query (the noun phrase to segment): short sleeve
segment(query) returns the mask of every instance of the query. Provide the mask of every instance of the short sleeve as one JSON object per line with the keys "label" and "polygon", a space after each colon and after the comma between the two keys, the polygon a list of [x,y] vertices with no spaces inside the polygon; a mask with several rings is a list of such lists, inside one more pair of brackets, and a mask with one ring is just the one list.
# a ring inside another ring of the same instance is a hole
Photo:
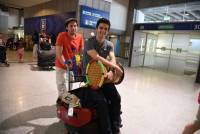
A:
{"label": "short sleeve", "polygon": [[89,39],[86,41],[85,42],[84,50],[87,51],[94,49],[95,49],[94,46],[93,40],[91,39]]}
{"label": "short sleeve", "polygon": [[56,45],[58,46],[62,46],[63,44],[63,40],[62,35],[64,35],[60,33],[57,38],[56,41]]}
{"label": "short sleeve", "polygon": [[108,42],[108,48],[109,52],[110,52],[114,51],[114,47],[112,42],[108,41],[107,44]]}
{"label": "short sleeve", "polygon": [[82,36],[81,35],[81,40],[80,49],[83,48],[84,48],[84,40]]}

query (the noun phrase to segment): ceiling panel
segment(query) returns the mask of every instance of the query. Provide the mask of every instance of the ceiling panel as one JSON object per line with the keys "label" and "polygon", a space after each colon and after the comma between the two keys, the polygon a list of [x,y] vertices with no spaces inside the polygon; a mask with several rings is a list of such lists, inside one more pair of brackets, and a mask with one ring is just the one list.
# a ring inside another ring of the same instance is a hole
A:
{"label": "ceiling panel", "polygon": [[159,7],[150,8],[140,9],[140,11],[144,14],[145,20],[145,22],[160,22],[164,21],[168,22],[187,21],[200,21],[200,2],[191,2],[193,3],[178,4],[165,6]]}

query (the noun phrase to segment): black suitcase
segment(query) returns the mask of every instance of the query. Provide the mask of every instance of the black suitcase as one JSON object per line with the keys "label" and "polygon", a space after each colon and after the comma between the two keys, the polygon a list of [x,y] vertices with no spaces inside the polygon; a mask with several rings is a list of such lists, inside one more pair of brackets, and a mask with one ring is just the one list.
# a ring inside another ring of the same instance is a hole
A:
{"label": "black suitcase", "polygon": [[[57,101],[57,117],[64,122],[65,126],[68,131],[68,134],[100,134],[98,133],[98,129],[97,120],[98,118],[96,114],[95,110],[90,109],[86,108],[74,108],[74,113],[72,117],[68,116],[68,105],[60,100],[61,101]],[[82,87],[77,89],[71,90],[69,92],[76,95],[77,97],[82,98],[81,102],[84,103],[85,99],[83,96],[87,97],[85,93],[87,92],[83,89],[87,87]]]}
{"label": "black suitcase", "polygon": [[[38,47],[37,53],[38,55],[37,59],[38,57],[38,66],[42,68],[47,68],[55,66],[55,62],[56,54],[55,49],[52,49],[50,44],[46,45],[44,44],[40,44]],[[43,46],[43,48],[40,47]]]}

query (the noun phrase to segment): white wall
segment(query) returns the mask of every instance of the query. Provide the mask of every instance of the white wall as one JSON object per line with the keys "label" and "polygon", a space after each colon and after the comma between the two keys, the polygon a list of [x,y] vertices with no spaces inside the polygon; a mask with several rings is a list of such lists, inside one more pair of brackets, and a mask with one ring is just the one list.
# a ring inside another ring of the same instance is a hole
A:
{"label": "white wall", "polygon": [[2,12],[0,9],[0,33],[7,33],[8,23],[8,13],[6,12]]}
{"label": "white wall", "polygon": [[128,12],[128,6],[129,0],[112,0],[110,12],[110,14],[111,28],[114,29],[121,30],[125,31],[126,29],[127,16]]}
{"label": "white wall", "polygon": [[19,10],[13,9],[9,9],[9,13],[8,22],[8,28],[11,28],[15,26],[19,26]]}
{"label": "white wall", "polygon": [[0,10],[0,33],[6,33],[8,32],[8,28],[13,28],[15,26],[19,26],[19,11],[15,9],[11,9],[10,7],[9,12],[4,12]]}

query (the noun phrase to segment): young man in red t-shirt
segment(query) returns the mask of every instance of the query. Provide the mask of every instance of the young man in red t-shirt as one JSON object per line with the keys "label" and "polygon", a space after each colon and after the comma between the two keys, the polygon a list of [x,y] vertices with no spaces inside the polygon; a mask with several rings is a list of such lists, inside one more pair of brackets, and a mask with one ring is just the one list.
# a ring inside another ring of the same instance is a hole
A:
{"label": "young man in red t-shirt", "polygon": [[[66,31],[64,32],[59,33],[59,34],[56,41],[56,59],[55,63],[56,67],[56,81],[58,92],[58,97],[61,97],[65,91],[69,91],[68,86],[66,88],[65,81],[66,79],[65,76],[69,77],[66,75],[66,69],[70,67],[64,63],[66,62],[64,61],[71,61],[72,57],[79,52],[82,53],[83,48],[84,44],[84,40],[81,34],[77,33],[77,29],[78,25],[77,23],[77,19],[73,18],[70,18],[66,20],[65,25]],[[68,79],[67,82],[69,81]]]}

